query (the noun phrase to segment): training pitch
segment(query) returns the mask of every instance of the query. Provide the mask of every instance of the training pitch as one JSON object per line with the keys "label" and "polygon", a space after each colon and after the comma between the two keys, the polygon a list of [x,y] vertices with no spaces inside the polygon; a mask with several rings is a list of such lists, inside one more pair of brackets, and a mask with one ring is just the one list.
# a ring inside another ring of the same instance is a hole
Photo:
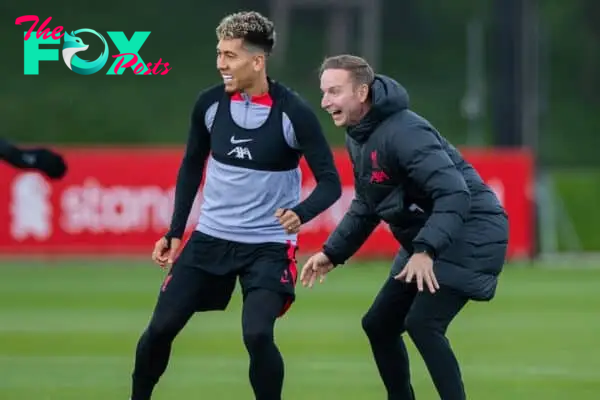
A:
{"label": "training pitch", "polygon": [[[148,262],[132,261],[62,261],[0,261],[0,400],[85,400],[128,399],[135,344],[150,316],[164,273]],[[470,303],[451,326],[448,335],[462,365],[469,398],[477,400],[598,399],[600,389],[600,268],[580,268],[574,263],[566,266],[542,267],[538,265],[508,266],[502,277],[496,299],[490,303]],[[388,273],[386,262],[353,263],[332,273],[324,284],[310,290],[299,286],[297,301],[288,314],[277,323],[276,338],[286,361],[285,400],[378,400],[386,398],[359,321]],[[170,365],[155,393],[155,399],[202,399],[237,400],[253,398],[247,378],[247,358],[240,330],[240,298],[238,289],[227,311],[196,315],[175,342]],[[406,339],[410,350],[413,381],[418,399],[436,399],[433,386],[410,340]]]}

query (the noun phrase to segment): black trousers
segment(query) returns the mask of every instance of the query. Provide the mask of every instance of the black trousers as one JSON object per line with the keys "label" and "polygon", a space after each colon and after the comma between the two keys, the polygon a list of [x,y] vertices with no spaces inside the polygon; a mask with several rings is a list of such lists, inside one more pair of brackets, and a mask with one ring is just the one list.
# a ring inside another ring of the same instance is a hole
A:
{"label": "black trousers", "polygon": [[459,365],[448,340],[445,335],[449,324],[469,300],[464,295],[448,287],[442,287],[434,295],[426,291],[418,292],[415,284],[397,281],[390,277],[384,284],[362,321],[363,328],[368,337],[376,364],[387,391],[389,400],[414,400],[415,396],[410,381],[410,374],[408,354],[402,338],[402,333],[407,333],[413,341],[427,367],[436,388],[442,400],[465,400],[466,396]]}

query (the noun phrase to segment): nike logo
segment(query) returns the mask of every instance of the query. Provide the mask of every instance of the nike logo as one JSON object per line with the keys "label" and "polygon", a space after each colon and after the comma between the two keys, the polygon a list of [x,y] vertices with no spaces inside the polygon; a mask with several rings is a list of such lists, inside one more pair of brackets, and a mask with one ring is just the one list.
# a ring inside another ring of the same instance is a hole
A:
{"label": "nike logo", "polygon": [[419,212],[424,213],[424,210],[420,207],[414,203],[409,206],[409,211],[414,212]]}
{"label": "nike logo", "polygon": [[253,139],[235,139],[234,135],[233,137],[232,135],[230,139],[231,144],[238,144],[245,143],[253,141]]}

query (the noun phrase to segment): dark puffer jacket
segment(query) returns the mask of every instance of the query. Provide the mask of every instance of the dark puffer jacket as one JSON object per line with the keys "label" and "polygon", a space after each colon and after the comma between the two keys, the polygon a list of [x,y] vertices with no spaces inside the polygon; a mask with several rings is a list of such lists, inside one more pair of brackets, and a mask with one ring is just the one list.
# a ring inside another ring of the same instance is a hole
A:
{"label": "dark puffer jacket", "polygon": [[405,89],[391,78],[378,74],[371,88],[371,109],[359,124],[348,129],[346,143],[354,168],[356,196],[348,212],[324,246],[324,251],[336,266],[343,263],[355,253],[381,221],[386,222],[402,247],[393,264],[392,273],[399,273],[412,253],[426,251],[435,258],[434,269],[439,283],[455,288],[475,300],[488,300],[494,297],[497,284],[497,278],[503,267],[508,243],[508,221],[506,213],[493,192],[483,181],[472,165],[465,161],[457,149],[445,140],[429,122],[409,109],[408,95]]}

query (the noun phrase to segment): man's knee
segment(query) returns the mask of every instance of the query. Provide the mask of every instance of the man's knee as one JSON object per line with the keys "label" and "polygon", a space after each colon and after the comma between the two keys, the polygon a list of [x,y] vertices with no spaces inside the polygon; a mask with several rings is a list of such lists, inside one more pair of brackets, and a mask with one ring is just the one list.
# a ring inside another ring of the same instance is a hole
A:
{"label": "man's knee", "polygon": [[404,321],[404,325],[406,330],[412,338],[427,334],[445,335],[449,325],[464,306],[467,300],[461,296],[457,296],[453,291],[441,290],[433,296],[425,295],[417,299],[409,311]]}
{"label": "man's knee", "polygon": [[422,332],[427,331],[427,327],[428,325],[426,321],[423,317],[416,315],[416,313],[409,313],[406,317],[404,322],[407,333],[412,337]]}
{"label": "man's knee", "polygon": [[263,329],[257,329],[247,330],[243,332],[243,340],[245,345],[247,349],[250,353],[256,352],[269,346],[274,343],[274,338],[272,330],[268,327],[264,327]]}
{"label": "man's knee", "polygon": [[405,319],[404,324],[406,331],[414,341],[417,338],[433,334],[439,334],[444,335],[447,327],[447,322],[438,320],[429,317],[419,312],[410,311]]}
{"label": "man's knee", "polygon": [[[393,333],[391,331],[386,325],[383,319],[378,313],[370,309],[362,318],[362,327],[367,336],[371,339],[378,339],[386,337]],[[393,334],[395,335],[395,331]]]}
{"label": "man's knee", "polygon": [[144,334],[147,339],[152,341],[159,340],[157,341],[173,340],[178,333],[180,331],[187,321],[187,315],[180,315],[175,312],[171,311],[169,312],[158,312],[154,314]]}
{"label": "man's knee", "polygon": [[243,341],[249,352],[259,351],[266,346],[271,345],[274,341],[274,329],[275,321],[283,302],[283,297],[278,293],[260,289],[249,292],[245,299],[242,314]]}

